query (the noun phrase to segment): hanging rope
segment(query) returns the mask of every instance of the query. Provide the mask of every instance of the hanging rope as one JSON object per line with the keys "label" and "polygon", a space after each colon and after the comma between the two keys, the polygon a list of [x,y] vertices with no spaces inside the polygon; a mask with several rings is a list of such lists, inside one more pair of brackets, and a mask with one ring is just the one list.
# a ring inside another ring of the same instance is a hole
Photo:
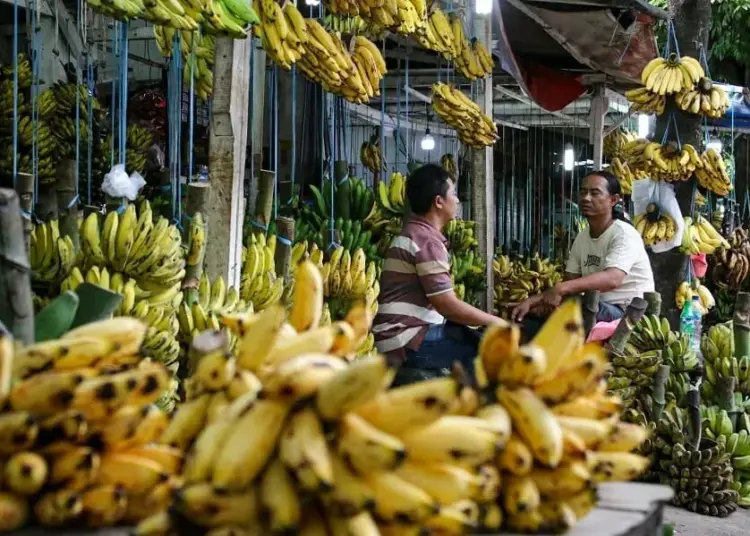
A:
{"label": "hanging rope", "polygon": [[190,62],[189,99],[188,122],[188,170],[187,179],[188,183],[192,182],[194,173],[194,158],[193,154],[194,140],[195,99],[195,75],[197,67],[196,58],[196,41],[201,38],[201,33],[200,28],[193,32],[191,41]]}
{"label": "hanging rope", "polygon": [[17,183],[18,163],[18,123],[19,119],[18,112],[18,98],[19,90],[18,71],[19,67],[18,60],[18,53],[19,25],[18,19],[19,15],[18,11],[19,9],[18,0],[14,0],[13,9],[13,38],[12,43],[13,65],[13,116],[12,139],[12,180],[14,189]]}
{"label": "hanging rope", "polygon": [[32,151],[31,155],[34,199],[37,200],[38,188],[38,151],[39,147],[38,138],[38,101],[40,78],[40,55],[41,51],[40,40],[38,33],[40,26],[38,18],[39,14],[38,8],[36,0],[30,0],[28,4],[29,14],[27,18],[30,23],[31,53],[32,76],[31,95],[32,145]]}
{"label": "hanging rope", "polygon": [[291,188],[292,194],[294,194],[296,181],[296,164],[297,142],[297,72],[296,65],[292,65],[291,75],[292,101],[291,118],[291,174]]}
{"label": "hanging rope", "polygon": [[87,126],[88,134],[87,145],[87,204],[91,205],[92,199],[92,167],[93,145],[93,120],[92,115],[94,86],[93,73],[93,66],[90,60],[90,56],[87,54]]}
{"label": "hanging rope", "polygon": [[115,74],[112,81],[111,121],[111,125],[110,168],[114,166],[115,156],[116,131],[115,129],[117,113],[118,108],[117,103],[117,82],[119,75],[120,64],[119,59],[119,44],[118,33],[120,22],[114,22],[112,30],[112,48],[114,56]]}
{"label": "hanging rope", "polygon": [[181,153],[180,142],[181,138],[182,78],[182,57],[179,52],[181,48],[181,32],[176,32],[173,41],[173,53],[170,59],[168,71],[168,93],[167,98],[169,130],[169,140],[168,138],[171,193],[172,220],[180,229],[182,224],[181,195]]}
{"label": "hanging rope", "polygon": [[273,138],[272,142],[274,167],[274,195],[273,214],[274,222],[278,216],[278,206],[279,202],[278,197],[279,169],[279,74],[278,65],[274,63],[272,74],[273,80],[273,99],[272,103],[273,115]]}
{"label": "hanging rope", "polygon": [[[120,57],[120,104],[119,143],[119,163],[125,164],[126,160],[127,128],[127,111],[128,89],[128,22],[122,22],[120,25],[120,38],[121,42]],[[177,52],[174,56],[181,56]]]}

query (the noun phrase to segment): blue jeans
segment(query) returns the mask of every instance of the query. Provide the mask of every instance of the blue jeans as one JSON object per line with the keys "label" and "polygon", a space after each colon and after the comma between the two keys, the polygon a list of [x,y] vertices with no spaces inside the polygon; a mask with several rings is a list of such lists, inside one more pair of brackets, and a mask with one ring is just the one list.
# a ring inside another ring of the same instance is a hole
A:
{"label": "blue jeans", "polygon": [[406,349],[406,358],[394,380],[393,386],[403,385],[432,378],[441,377],[450,375],[454,362],[459,362],[466,372],[473,378],[473,362],[478,350],[478,345],[470,340],[461,340],[446,333],[445,325],[430,326],[418,351]]}

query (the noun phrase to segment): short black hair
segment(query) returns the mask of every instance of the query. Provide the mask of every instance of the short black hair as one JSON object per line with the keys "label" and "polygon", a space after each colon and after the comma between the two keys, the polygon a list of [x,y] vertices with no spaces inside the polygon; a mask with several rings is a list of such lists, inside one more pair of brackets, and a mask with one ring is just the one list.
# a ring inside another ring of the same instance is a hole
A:
{"label": "short black hair", "polygon": [[590,172],[586,176],[598,176],[606,180],[607,188],[607,192],[611,195],[621,195],[621,190],[620,183],[617,177],[611,172],[607,170],[598,170]]}
{"label": "short black hair", "polygon": [[406,186],[406,195],[410,210],[417,215],[423,215],[427,214],[432,206],[436,196],[446,197],[449,189],[450,174],[441,166],[436,164],[425,164],[420,167],[409,175]]}

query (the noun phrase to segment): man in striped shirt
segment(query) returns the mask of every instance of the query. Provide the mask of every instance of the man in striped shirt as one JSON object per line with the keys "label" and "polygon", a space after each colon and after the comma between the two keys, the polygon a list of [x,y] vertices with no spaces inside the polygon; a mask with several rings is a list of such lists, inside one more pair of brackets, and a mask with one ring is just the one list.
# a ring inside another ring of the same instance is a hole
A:
{"label": "man in striped shirt", "polygon": [[478,344],[446,334],[446,320],[461,326],[484,326],[503,321],[464,302],[455,295],[450,274],[450,260],[442,228],[455,217],[459,202],[450,175],[439,165],[426,164],[410,175],[406,187],[406,195],[411,213],[398,237],[394,238],[386,255],[380,282],[379,310],[372,326],[379,352],[401,359],[402,365],[394,384],[398,384],[448,374],[454,361],[458,361],[471,373]]}

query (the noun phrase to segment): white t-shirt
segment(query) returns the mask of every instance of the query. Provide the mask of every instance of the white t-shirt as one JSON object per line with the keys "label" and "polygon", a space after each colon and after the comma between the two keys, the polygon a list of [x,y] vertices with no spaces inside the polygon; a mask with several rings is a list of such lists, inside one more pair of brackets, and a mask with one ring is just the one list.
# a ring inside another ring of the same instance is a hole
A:
{"label": "white t-shirt", "polygon": [[650,262],[642,238],[633,226],[620,220],[615,220],[611,226],[597,238],[591,238],[589,227],[579,233],[572,246],[565,271],[577,275],[585,276],[602,271],[608,268],[616,268],[625,272],[625,277],[621,285],[615,290],[601,293],[600,300],[622,306],[627,306],[634,297],[643,297],[644,292],[654,292],[654,281]]}

